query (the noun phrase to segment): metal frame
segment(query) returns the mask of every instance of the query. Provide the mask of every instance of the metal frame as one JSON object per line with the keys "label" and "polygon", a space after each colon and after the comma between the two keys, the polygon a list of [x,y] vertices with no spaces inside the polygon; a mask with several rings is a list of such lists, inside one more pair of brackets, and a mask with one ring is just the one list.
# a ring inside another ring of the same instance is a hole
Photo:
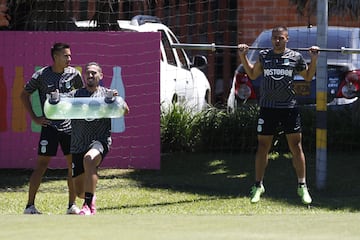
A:
{"label": "metal frame", "polygon": [[[207,50],[216,51],[216,49],[226,48],[231,49],[238,49],[238,46],[228,45],[216,45],[215,43],[207,44],[191,44],[175,43],[170,46],[173,48],[179,49],[178,48],[194,50]],[[360,54],[360,49],[348,48],[342,47],[339,49],[320,48],[320,51],[327,52],[336,52],[344,54]],[[291,48],[292,50],[299,51],[309,51],[309,48]],[[253,47],[249,46],[250,51],[251,50],[259,50],[266,49],[268,48],[258,47]]]}

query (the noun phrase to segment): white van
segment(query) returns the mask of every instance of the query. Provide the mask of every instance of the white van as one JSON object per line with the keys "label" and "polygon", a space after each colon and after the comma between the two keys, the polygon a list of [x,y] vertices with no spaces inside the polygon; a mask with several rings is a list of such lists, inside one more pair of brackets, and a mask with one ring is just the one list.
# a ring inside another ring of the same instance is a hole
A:
{"label": "white van", "polygon": [[[161,32],[161,43],[160,47],[161,52],[160,75],[160,97],[162,110],[168,109],[168,107],[175,103],[180,104],[195,112],[200,111],[208,107],[211,101],[211,90],[209,82],[206,76],[200,69],[207,64],[207,59],[203,56],[194,56],[191,62],[184,49],[177,49],[170,47],[174,43],[180,43],[174,34],[174,33],[155,16],[142,15],[138,15],[129,20],[118,20],[118,24],[122,31],[151,32]],[[76,26],[83,28],[87,28],[96,27],[96,22],[90,21],[77,21]]]}

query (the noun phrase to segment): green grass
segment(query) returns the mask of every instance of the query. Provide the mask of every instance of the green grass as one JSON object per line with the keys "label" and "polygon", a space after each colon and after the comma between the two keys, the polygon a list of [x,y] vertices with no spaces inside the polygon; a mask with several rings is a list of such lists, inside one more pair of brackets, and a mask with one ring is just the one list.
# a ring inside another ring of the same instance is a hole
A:
{"label": "green grass", "polygon": [[294,215],[290,214],[280,215],[183,215],[135,215],[123,214],[121,215],[98,215],[93,217],[65,216],[61,215],[51,216],[8,216],[2,219],[0,235],[0,239],[54,239],[58,240],[75,239],[117,239],[136,240],[140,239],[175,240],[192,239],[196,240],[229,239],[265,239],[269,240],[308,239],[340,239],[351,240],[359,239],[358,223],[360,219],[360,214],[346,214]]}
{"label": "green grass", "polygon": [[[0,171],[0,239],[40,239],[45,233],[48,239],[67,239],[79,229],[87,230],[78,234],[77,239],[82,239],[87,236],[100,237],[107,239],[196,239],[278,239],[319,239],[358,239],[360,214],[360,188],[357,175],[360,169],[357,153],[333,153],[328,155],[328,184],[326,189],[321,191],[316,189],[315,180],[315,157],[311,155],[307,156],[308,168],[308,182],[314,201],[310,208],[303,206],[296,194],[296,179],[288,154],[274,154],[267,170],[265,181],[266,193],[259,204],[250,204],[248,196],[249,189],[253,181],[253,154],[229,154],[221,153],[195,154],[173,153],[162,156],[161,170],[135,170],[103,169],[99,171],[100,178],[97,190],[97,199],[98,215],[91,217],[66,216],[67,190],[64,170],[48,170],[36,199],[37,207],[46,214],[39,216],[24,216],[22,212],[26,203],[30,170],[17,170],[5,169]],[[80,206],[82,201],[76,200]]]}
{"label": "green grass", "polygon": [[352,240],[359,239],[358,223],[360,219],[360,214],[344,214],[296,215],[289,214],[281,215],[169,215],[135,215],[123,214],[121,215],[98,215],[93,217],[65,216],[61,215],[51,216],[8,216],[2,219],[0,235],[0,239],[57,239],[117,239],[136,240],[141,239],[174,240],[193,239],[197,240],[228,239],[265,239],[269,240],[308,239],[339,239]]}

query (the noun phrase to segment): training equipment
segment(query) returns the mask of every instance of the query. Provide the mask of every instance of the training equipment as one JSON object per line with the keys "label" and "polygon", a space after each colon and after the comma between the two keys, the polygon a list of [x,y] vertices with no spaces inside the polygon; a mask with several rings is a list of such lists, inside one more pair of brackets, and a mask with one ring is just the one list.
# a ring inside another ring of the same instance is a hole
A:
{"label": "training equipment", "polygon": [[[215,43],[209,44],[189,44],[175,43],[170,46],[173,48],[181,48],[193,50],[207,50],[216,51],[216,49],[221,48],[238,49],[238,46],[226,45],[216,45]],[[342,47],[339,49],[320,48],[319,51],[328,52],[338,52],[344,54],[360,54],[360,49],[348,48]],[[249,46],[249,50],[261,50],[266,49],[268,48],[262,47],[255,47]],[[291,48],[292,50],[299,51],[309,51],[309,48]]]}
{"label": "training equipment", "polygon": [[48,97],[44,105],[44,110],[45,116],[49,119],[57,120],[64,119],[88,119],[111,118],[118,118],[123,116],[125,111],[125,104],[124,100],[120,97],[114,96],[110,98],[102,97],[63,97],[61,96],[57,98]]}

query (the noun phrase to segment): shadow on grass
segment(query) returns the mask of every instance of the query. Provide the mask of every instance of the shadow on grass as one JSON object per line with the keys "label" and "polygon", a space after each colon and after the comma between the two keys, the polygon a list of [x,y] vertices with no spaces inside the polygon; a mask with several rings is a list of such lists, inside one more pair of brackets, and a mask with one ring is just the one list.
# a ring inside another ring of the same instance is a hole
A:
{"label": "shadow on grass", "polygon": [[[102,210],[110,210],[131,209],[142,208],[147,207],[151,208],[152,207],[167,206],[183,204],[198,202],[208,202],[212,200],[219,200],[219,198],[217,197],[200,197],[200,198],[189,200],[172,201],[158,203],[146,204],[132,204],[124,205],[117,207],[102,207],[97,209]],[[229,199],[229,197],[224,197],[220,199]]]}
{"label": "shadow on grass", "polygon": [[[28,191],[28,186],[30,177],[32,173],[32,169],[0,169],[0,192],[3,191]],[[63,169],[48,169],[43,178],[42,183],[56,180],[66,180],[67,178],[67,170]]]}
{"label": "shadow on grass", "polygon": [[[248,197],[250,188],[254,181],[254,154],[238,154],[216,153],[212,154],[184,153],[174,153],[162,156],[162,165],[160,171],[142,170],[135,170],[123,176],[137,181],[141,186],[149,188],[157,188],[170,189],[175,191],[195,193],[220,198],[225,198]],[[356,157],[358,154],[352,154],[348,157],[344,157],[344,153],[335,153],[329,156],[328,163],[327,186],[325,190],[317,191],[316,184],[316,162],[315,157],[307,153],[307,178],[308,186],[313,197],[313,207],[330,209],[334,210],[345,209],[352,211],[360,211],[360,190],[359,181],[357,175],[360,170],[360,163]],[[280,201],[285,201],[289,204],[297,205],[301,205],[299,198],[296,193],[297,183],[297,179],[290,158],[281,156],[273,160],[269,160],[269,165],[266,172],[265,181],[266,192],[265,197]]]}
{"label": "shadow on grass", "polygon": [[[169,189],[174,191],[192,193],[206,196],[202,200],[208,200],[212,198],[221,199],[230,199],[240,197],[247,197],[254,178],[254,154],[204,153],[174,153],[162,155],[161,170],[150,170],[116,171],[110,174],[102,175],[100,170],[100,178],[109,179],[115,178],[128,179],[139,186],[156,189]],[[323,208],[333,210],[341,210],[360,211],[360,186],[358,176],[360,169],[360,161],[358,161],[358,153],[331,153],[328,158],[327,188],[319,192],[316,188],[316,163],[314,154],[307,154],[307,182],[314,200],[312,206],[316,208]],[[301,205],[296,192],[297,180],[290,158],[282,156],[270,161],[266,172],[265,181],[266,192],[264,197],[289,204],[296,205]],[[0,191],[27,191],[29,178],[32,170],[6,169],[0,169]],[[48,170],[42,182],[66,179],[66,170]],[[120,208],[134,208],[142,206],[127,205]],[[180,204],[177,202],[161,203],[163,205]],[[201,196],[198,201],[202,201]]]}

